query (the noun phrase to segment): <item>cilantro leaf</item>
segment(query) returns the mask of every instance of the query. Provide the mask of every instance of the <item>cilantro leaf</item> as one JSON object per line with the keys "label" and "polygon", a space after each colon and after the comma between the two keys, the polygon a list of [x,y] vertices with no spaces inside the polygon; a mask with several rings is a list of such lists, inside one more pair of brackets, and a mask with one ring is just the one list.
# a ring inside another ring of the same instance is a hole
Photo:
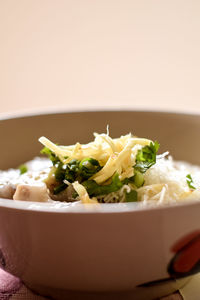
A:
{"label": "cilantro leaf", "polygon": [[19,166],[20,174],[21,175],[27,172],[28,170],[27,166],[23,164]]}
{"label": "cilantro leaf", "polygon": [[194,184],[193,180],[190,174],[189,173],[186,177],[186,181],[188,185],[189,188],[192,189],[196,189],[195,185]]}
{"label": "cilantro leaf", "polygon": [[156,154],[158,150],[160,145],[159,144],[156,140],[153,144],[151,141],[150,145],[146,146],[145,145],[142,149],[138,150],[138,152],[136,156],[136,163],[134,167],[135,170],[141,172],[139,173],[144,173],[152,166],[156,163]]}
{"label": "cilantro leaf", "polygon": [[89,180],[82,182],[82,184],[86,189],[90,197],[91,196],[96,196],[105,195],[114,192],[118,191],[124,184],[121,180],[120,182],[119,176],[116,172],[115,174],[112,178],[112,182],[110,184],[106,185],[101,185],[97,184],[94,180]]}

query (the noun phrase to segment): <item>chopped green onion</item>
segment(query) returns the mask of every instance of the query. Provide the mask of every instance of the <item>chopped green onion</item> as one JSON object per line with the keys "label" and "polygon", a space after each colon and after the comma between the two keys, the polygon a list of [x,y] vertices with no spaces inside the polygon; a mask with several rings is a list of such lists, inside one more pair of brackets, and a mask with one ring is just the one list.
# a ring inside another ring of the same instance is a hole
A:
{"label": "chopped green onion", "polygon": [[40,151],[40,153],[48,156],[51,161],[52,161],[53,165],[56,165],[59,161],[60,163],[60,160],[49,148],[45,147]]}
{"label": "chopped green onion", "polygon": [[96,159],[90,158],[86,158],[82,160],[79,165],[80,170],[81,174],[81,175],[84,179],[88,179],[89,178],[96,173],[101,169],[101,167],[99,163]]}
{"label": "chopped green onion", "polygon": [[124,185],[125,184],[133,184],[138,188],[142,186],[143,186],[144,182],[144,175],[138,171],[135,170],[134,173],[134,175],[128,178],[126,178],[122,181]]}
{"label": "chopped green onion", "polygon": [[142,173],[136,170],[135,169],[135,173],[133,177],[134,177],[134,183],[137,188],[141,187],[142,185],[143,187],[144,181],[144,177]]}
{"label": "chopped green onion", "polygon": [[55,177],[56,181],[63,181],[65,178],[65,169],[63,167],[63,163],[61,162],[59,162],[55,170]]}
{"label": "chopped green onion", "polygon": [[64,183],[61,184],[54,188],[53,192],[55,196],[56,195],[58,194],[67,188],[67,185]]}
{"label": "chopped green onion", "polygon": [[72,159],[68,164],[64,165],[65,169],[65,179],[70,182],[72,183],[73,182],[76,180],[78,180],[79,174],[79,165],[80,161],[75,159]]}
{"label": "chopped green onion", "polygon": [[189,173],[186,177],[186,181],[188,185],[189,188],[192,189],[196,189],[195,185],[194,184],[193,180],[190,174]]}
{"label": "chopped green onion", "polygon": [[76,159],[72,159],[67,165],[70,170],[74,172],[79,172],[79,167],[80,161]]}

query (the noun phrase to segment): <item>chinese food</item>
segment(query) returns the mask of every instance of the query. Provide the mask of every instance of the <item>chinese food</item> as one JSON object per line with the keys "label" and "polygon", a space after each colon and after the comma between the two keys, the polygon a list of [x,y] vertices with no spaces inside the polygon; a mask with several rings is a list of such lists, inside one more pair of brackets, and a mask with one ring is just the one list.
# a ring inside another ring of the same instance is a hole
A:
{"label": "chinese food", "polygon": [[158,155],[159,143],[145,138],[139,138],[130,134],[112,139],[107,131],[107,134],[100,134],[94,133],[94,140],[87,144],[76,143],[75,145],[67,146],[58,145],[43,137],[38,140],[45,146],[40,152],[48,158],[42,158],[38,157],[16,169],[12,169],[0,172],[0,197],[17,200],[45,202],[50,201],[60,201],[69,202],[80,201],[83,203],[104,203],[127,202],[144,202],[142,203],[154,202],[160,204],[200,198],[200,168],[187,163],[174,161],[168,152]]}

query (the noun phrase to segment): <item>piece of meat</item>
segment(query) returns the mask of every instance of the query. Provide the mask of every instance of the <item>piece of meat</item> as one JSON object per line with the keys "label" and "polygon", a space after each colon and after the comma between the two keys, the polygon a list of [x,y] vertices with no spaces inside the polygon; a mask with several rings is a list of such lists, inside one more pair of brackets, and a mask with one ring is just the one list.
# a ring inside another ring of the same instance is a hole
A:
{"label": "piece of meat", "polygon": [[19,184],[16,189],[16,191],[13,196],[13,199],[16,200],[28,201],[35,202],[46,202],[51,199],[50,198],[45,184],[35,185],[33,185]]}
{"label": "piece of meat", "polygon": [[[21,175],[19,169],[10,169],[6,171],[0,171],[0,198],[11,199],[12,200],[14,196],[16,200],[29,200],[25,198],[26,191],[28,196],[28,197],[32,199],[36,198],[40,199],[38,201],[47,201],[47,188],[44,182],[45,179],[47,178],[52,164],[50,160],[37,157],[30,161],[26,163],[28,171]],[[33,187],[32,189],[29,187]],[[29,192],[27,192],[28,188]],[[34,200],[32,201],[36,201],[38,200]],[[22,197],[22,199],[19,198]]]}
{"label": "piece of meat", "polygon": [[50,190],[49,188],[49,194],[51,199],[55,201],[68,202],[73,202],[78,200],[74,198],[73,195],[75,192],[75,191],[72,185],[70,185],[63,191],[56,195],[53,193],[53,189],[52,187],[54,187],[53,184],[51,188]]}
{"label": "piece of meat", "polygon": [[10,169],[7,171],[0,171],[0,198],[12,199],[16,189],[16,185],[19,180],[20,174],[19,170]]}
{"label": "piece of meat", "polygon": [[13,199],[13,195],[14,195],[16,189],[15,186],[14,186],[10,184],[8,184],[0,186],[0,198],[11,199]]}

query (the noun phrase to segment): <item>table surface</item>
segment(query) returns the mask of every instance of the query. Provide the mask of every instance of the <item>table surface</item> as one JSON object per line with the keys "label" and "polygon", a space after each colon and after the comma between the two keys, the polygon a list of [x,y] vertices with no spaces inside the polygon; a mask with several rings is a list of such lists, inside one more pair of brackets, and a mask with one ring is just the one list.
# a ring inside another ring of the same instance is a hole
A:
{"label": "table surface", "polygon": [[[25,299],[28,300],[46,300],[51,299],[48,297],[44,297],[37,294],[28,289],[19,279],[7,273],[2,269],[0,267],[0,300],[21,300]],[[83,295],[79,293],[74,295],[75,294],[69,293],[69,294],[69,295],[65,297],[69,300],[79,299],[86,300],[91,299],[89,300],[94,300],[99,299],[104,300],[113,299],[113,297],[117,300],[127,299],[131,299],[132,297],[136,300],[133,293],[133,295],[124,295],[115,293],[114,295],[110,295],[110,296],[104,294],[104,295],[93,293],[95,294],[87,294],[89,295],[83,294]],[[161,298],[160,300],[183,300],[182,296],[177,292],[172,295]]]}

